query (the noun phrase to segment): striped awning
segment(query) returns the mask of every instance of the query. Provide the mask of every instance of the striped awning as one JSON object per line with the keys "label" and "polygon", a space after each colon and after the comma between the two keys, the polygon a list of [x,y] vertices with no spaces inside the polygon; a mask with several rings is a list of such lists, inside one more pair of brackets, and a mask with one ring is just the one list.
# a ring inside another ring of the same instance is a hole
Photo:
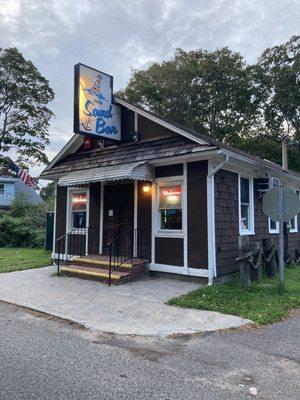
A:
{"label": "striped awning", "polygon": [[150,166],[144,161],[139,161],[139,162],[119,164],[120,165],[107,166],[82,170],[75,171],[68,174],[62,177],[58,181],[58,186],[75,186],[95,182],[108,181],[125,180],[129,179],[134,180],[139,180],[152,181],[152,171]]}

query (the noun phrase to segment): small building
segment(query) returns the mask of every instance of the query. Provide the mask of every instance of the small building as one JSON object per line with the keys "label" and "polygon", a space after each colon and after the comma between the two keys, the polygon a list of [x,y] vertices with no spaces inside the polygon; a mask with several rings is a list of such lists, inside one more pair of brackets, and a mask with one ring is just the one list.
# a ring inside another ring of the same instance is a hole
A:
{"label": "small building", "polygon": [[[108,255],[108,245],[120,231],[127,232],[122,245],[131,246],[134,257],[142,257],[148,260],[150,270],[174,274],[208,278],[210,283],[216,277],[236,271],[239,267],[235,260],[238,254],[238,239],[240,235],[248,235],[250,240],[257,241],[265,237],[273,237],[277,242],[279,228],[277,223],[270,220],[262,213],[262,196],[266,190],[283,182],[296,191],[300,190],[300,174],[292,171],[282,172],[281,166],[246,153],[189,129],[161,118],[120,98],[114,97],[114,103],[121,109],[121,140],[117,142],[76,134],[71,139],[41,174],[42,179],[54,180],[56,184],[55,224],[54,229],[55,238],[64,237],[60,251],[62,258],[71,253],[72,241],[80,241],[86,255]],[[300,236],[297,215],[290,222],[286,237],[286,244],[289,251],[300,247]],[[57,257],[57,246],[52,255]]]}
{"label": "small building", "polygon": [[7,173],[0,174],[0,209],[10,209],[13,201],[15,200],[16,196],[20,195],[24,196],[25,200],[32,204],[40,204],[44,203],[41,197],[37,194],[33,188],[27,185],[19,178],[11,176]]}

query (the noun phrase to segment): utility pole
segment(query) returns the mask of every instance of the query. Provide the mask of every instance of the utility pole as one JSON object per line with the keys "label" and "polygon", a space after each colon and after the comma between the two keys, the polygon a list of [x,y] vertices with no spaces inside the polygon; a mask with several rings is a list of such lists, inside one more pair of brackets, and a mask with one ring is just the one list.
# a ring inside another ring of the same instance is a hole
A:
{"label": "utility pole", "polygon": [[283,222],[284,202],[283,193],[283,189],[282,182],[279,187],[279,290],[283,290],[284,288],[284,234],[283,230],[284,226]]}
{"label": "utility pole", "polygon": [[[285,205],[284,206],[283,185],[282,181],[279,187],[279,203],[278,201],[279,207],[279,290],[284,290],[284,267],[285,269],[284,262],[284,224],[283,217]],[[288,171],[287,143],[289,139],[287,134],[282,139],[282,169],[283,173]]]}
{"label": "utility pole", "polygon": [[289,136],[288,135],[284,135],[282,139],[282,170],[285,172],[289,171],[288,170],[288,162],[287,149],[287,145],[289,140]]}

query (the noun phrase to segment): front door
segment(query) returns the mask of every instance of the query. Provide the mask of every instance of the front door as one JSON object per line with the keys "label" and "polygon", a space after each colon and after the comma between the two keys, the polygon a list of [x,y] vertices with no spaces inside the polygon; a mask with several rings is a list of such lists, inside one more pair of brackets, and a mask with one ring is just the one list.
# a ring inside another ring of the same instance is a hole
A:
{"label": "front door", "polygon": [[134,205],[134,183],[127,183],[125,184],[107,184],[104,188],[103,237],[103,253],[106,254],[108,250],[107,243],[114,239],[117,235],[122,236],[122,243],[120,243],[121,249],[122,247],[132,245],[133,235]]}

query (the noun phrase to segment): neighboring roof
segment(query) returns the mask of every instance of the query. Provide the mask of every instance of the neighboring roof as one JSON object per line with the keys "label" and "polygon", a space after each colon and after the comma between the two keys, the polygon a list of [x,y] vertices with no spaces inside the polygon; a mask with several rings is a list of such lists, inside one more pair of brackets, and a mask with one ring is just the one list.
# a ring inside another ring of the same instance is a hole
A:
{"label": "neighboring roof", "polygon": [[105,166],[109,166],[137,162],[143,162],[165,157],[177,156],[206,151],[214,150],[217,147],[210,145],[201,145],[186,138],[181,136],[173,136],[169,137],[152,140],[124,143],[90,151],[68,155],[63,159],[59,161],[48,171],[46,170],[42,172],[41,177],[57,174],[82,170],[92,168],[97,168]]}
{"label": "neighboring roof", "polygon": [[[39,204],[44,203],[43,199],[37,194],[33,188],[27,185],[19,178],[7,176],[6,175],[4,176],[0,176],[0,183],[10,184],[15,186],[15,193],[14,197],[18,194],[23,194],[26,196],[26,200],[32,204]],[[13,199],[12,197],[10,202],[10,204]]]}
{"label": "neighboring roof", "polygon": [[4,175],[6,176],[0,176],[0,183],[10,183],[12,184],[18,180],[18,178],[15,178],[11,177]]}
{"label": "neighboring roof", "polygon": [[29,203],[34,204],[40,204],[44,203],[43,199],[37,194],[33,188],[25,184],[21,179],[17,179],[17,180],[15,183],[16,196],[18,194],[22,194],[26,196],[26,199]]}
{"label": "neighboring roof", "polygon": [[122,180],[126,179],[143,180],[152,180],[152,175],[150,166],[144,161],[138,161],[138,162],[115,165],[114,167],[108,166],[83,170],[72,172],[62,177],[58,180],[58,185],[63,186],[73,186],[95,182]]}

